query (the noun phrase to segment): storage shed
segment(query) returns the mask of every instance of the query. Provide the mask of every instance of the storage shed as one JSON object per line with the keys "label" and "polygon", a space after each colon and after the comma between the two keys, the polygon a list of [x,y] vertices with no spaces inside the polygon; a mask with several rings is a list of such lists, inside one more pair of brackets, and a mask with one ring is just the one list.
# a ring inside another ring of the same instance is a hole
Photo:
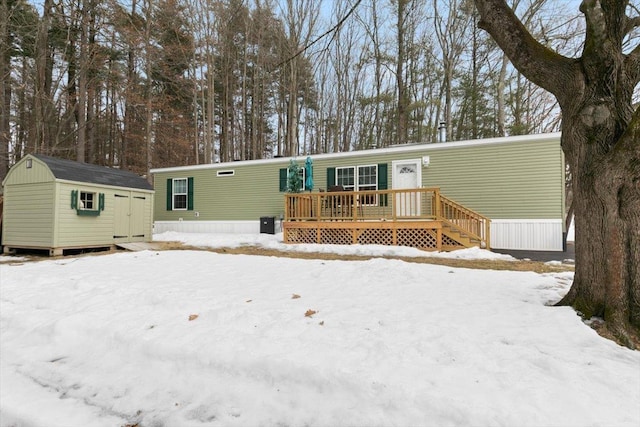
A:
{"label": "storage shed", "polygon": [[91,248],[110,247],[129,242],[147,242],[152,240],[154,189],[145,179],[131,172],[35,154],[24,157],[10,169],[2,184],[4,188],[4,199],[2,227],[2,242],[5,253],[20,249],[31,249],[48,250],[51,255],[62,255],[65,250]]}

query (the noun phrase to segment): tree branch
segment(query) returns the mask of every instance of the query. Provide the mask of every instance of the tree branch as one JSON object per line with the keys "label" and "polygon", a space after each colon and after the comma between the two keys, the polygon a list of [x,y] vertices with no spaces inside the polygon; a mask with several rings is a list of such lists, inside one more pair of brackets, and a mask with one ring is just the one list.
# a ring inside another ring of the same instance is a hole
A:
{"label": "tree branch", "polygon": [[640,81],[640,43],[626,56],[624,63],[625,70],[630,79],[632,83],[632,87],[635,87]]}
{"label": "tree branch", "polygon": [[636,16],[632,18],[628,18],[625,23],[625,27],[623,30],[623,35],[626,35],[632,32],[635,28],[640,27],[640,16]]}
{"label": "tree branch", "polygon": [[323,38],[332,33],[333,33],[331,41],[333,40],[337,31],[356,9],[362,0],[357,0],[344,17],[339,20],[337,24],[322,34],[305,46],[292,56],[282,61],[275,66],[274,69],[277,69],[281,66],[291,61],[303,53]]}
{"label": "tree branch", "polygon": [[581,79],[575,79],[575,74],[581,72],[577,61],[563,56],[539,43],[528,31],[504,0],[474,0],[481,17],[478,26],[488,32],[509,58],[513,64],[526,78],[555,95],[562,104],[562,98],[567,92],[567,88],[572,82],[581,81]]}

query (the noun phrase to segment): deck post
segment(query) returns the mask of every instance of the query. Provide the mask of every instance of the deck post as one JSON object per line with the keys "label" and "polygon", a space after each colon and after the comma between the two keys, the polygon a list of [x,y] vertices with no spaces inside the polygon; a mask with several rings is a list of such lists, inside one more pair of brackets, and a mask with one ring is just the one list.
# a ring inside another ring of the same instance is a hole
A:
{"label": "deck post", "polygon": [[436,188],[434,192],[435,204],[435,217],[440,219],[441,215],[441,208],[440,189]]}
{"label": "deck post", "polygon": [[436,238],[437,236],[436,243],[436,248],[438,251],[442,251],[442,228],[440,227],[438,227],[436,231]]}

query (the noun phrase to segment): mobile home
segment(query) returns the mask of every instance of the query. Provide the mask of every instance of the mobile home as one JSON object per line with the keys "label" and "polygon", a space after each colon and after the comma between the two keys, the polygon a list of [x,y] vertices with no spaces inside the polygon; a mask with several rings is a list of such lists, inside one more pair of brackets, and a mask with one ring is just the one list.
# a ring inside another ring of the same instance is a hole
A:
{"label": "mobile home", "polygon": [[[298,156],[295,160],[300,166],[303,184],[307,181],[305,162],[308,157],[313,166],[313,188],[302,188],[303,194],[315,194],[337,184],[352,192],[372,192],[380,197],[383,191],[412,188],[432,188],[463,206],[490,219],[491,248],[546,250],[563,250],[565,203],[565,166],[558,133],[441,143],[407,145],[352,152]],[[269,159],[153,169],[154,187],[157,193],[165,197],[156,197],[154,211],[155,231],[256,233],[261,232],[261,218],[275,218],[276,228],[283,229],[289,215],[285,208],[288,168],[291,158]],[[374,204],[380,205],[381,197]]]}

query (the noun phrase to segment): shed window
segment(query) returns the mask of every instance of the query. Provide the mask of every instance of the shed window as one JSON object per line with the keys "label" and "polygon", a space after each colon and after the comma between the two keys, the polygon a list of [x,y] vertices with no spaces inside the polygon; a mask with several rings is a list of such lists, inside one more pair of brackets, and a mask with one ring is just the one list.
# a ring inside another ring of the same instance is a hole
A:
{"label": "shed window", "polygon": [[81,191],[80,193],[80,197],[78,209],[83,210],[96,210],[95,200],[96,198],[96,193],[89,192],[85,192]]}
{"label": "shed window", "polygon": [[105,210],[105,194],[85,191],[71,190],[71,209],[75,209],[78,216],[99,216],[101,211]]}

